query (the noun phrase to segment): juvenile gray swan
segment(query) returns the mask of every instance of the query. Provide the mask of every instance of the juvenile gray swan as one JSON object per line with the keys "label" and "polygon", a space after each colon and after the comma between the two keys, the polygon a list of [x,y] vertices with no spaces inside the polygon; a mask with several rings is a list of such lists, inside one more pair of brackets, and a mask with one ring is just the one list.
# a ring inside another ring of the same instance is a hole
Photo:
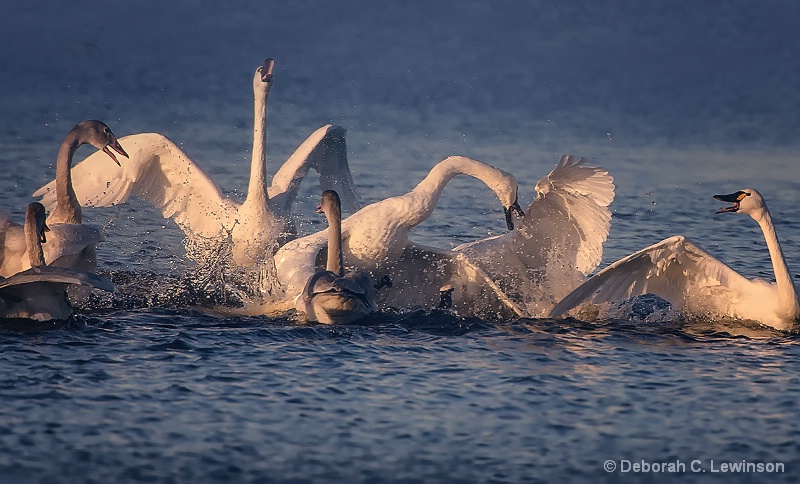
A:
{"label": "juvenile gray swan", "polygon": [[[53,183],[51,212],[46,219],[51,231],[50,242],[45,249],[45,263],[91,271],[96,268],[95,243],[103,241],[104,237],[100,228],[92,225],[82,225],[82,211],[74,191],[71,169],[73,157],[78,148],[84,144],[89,144],[100,150],[118,165],[120,164],[112,149],[124,157],[128,156],[108,126],[103,122],[96,120],[88,120],[79,123],[68,132],[60,146],[56,163],[56,179]],[[0,276],[8,277],[30,267],[23,227],[10,221],[10,215],[0,214],[0,237],[2,241],[0,248]],[[104,155],[102,163],[107,163]]]}
{"label": "juvenile gray swan", "polygon": [[24,229],[31,268],[4,279],[0,277],[0,318],[21,318],[42,321],[67,319],[72,313],[73,309],[67,297],[66,291],[68,286],[77,285],[97,288],[107,291],[113,291],[114,287],[111,281],[106,278],[93,273],[76,270],[70,268],[45,266],[42,244],[47,242],[46,234],[49,230],[45,222],[45,210],[42,204],[35,202],[27,206]]}
{"label": "juvenile gray swan", "polygon": [[341,204],[337,191],[327,190],[322,193],[321,203],[317,208],[317,213],[325,213],[328,224],[327,270],[317,272],[310,277],[296,303],[296,308],[305,315],[309,321],[327,324],[345,324],[350,323],[376,312],[375,286],[370,275],[363,271],[345,271],[343,264],[341,224]]}

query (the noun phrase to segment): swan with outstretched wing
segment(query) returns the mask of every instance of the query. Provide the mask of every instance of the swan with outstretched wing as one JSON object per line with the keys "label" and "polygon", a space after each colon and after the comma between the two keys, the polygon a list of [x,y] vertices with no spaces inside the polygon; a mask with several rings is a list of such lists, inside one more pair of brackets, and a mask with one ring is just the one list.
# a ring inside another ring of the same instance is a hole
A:
{"label": "swan with outstretched wing", "polygon": [[[123,203],[131,196],[141,197],[160,210],[164,217],[173,219],[184,232],[189,240],[199,247],[231,242],[233,261],[240,266],[251,267],[263,263],[273,255],[278,240],[292,236],[291,208],[303,177],[313,168],[321,174],[320,181],[323,188],[337,189],[342,195],[343,202],[350,211],[357,209],[359,202],[347,161],[344,127],[328,125],[319,128],[305,141],[276,173],[272,186],[267,187],[265,144],[267,99],[273,80],[274,60],[268,59],[256,71],[253,81],[254,95],[254,134],[250,177],[246,199],[239,203],[223,195],[217,184],[173,142],[159,133],[146,133],[127,136],[119,140],[128,148],[129,160],[120,167],[110,167],[96,156],[91,156],[73,168],[74,190],[81,205],[103,207]],[[34,193],[48,207],[56,201],[52,182]]]}
{"label": "swan with outstretched wing", "polygon": [[511,298],[530,316],[540,316],[571,290],[583,282],[602,260],[602,248],[610,229],[611,213],[608,207],[613,200],[615,187],[612,176],[603,168],[587,165],[586,159],[565,155],[548,175],[539,180],[535,187],[536,195],[525,211],[525,215],[512,232],[461,245],[452,250],[463,255],[479,267]]}
{"label": "swan with outstretched wing", "polygon": [[[45,262],[48,264],[90,271],[96,270],[95,244],[104,240],[101,228],[91,225],[83,225],[81,207],[75,195],[71,170],[73,157],[78,148],[84,144],[90,144],[99,150],[97,160],[98,164],[117,167],[119,163],[114,151],[127,158],[127,154],[107,125],[99,120],[89,120],[79,123],[68,132],[60,146],[56,163],[56,178],[52,185],[50,200],[51,211],[47,219],[51,231],[50,242],[44,252]],[[9,214],[0,212],[0,276],[6,277],[31,267],[28,247],[23,226],[13,222]],[[108,162],[109,158],[114,161],[114,165]]]}
{"label": "swan with outstretched wing", "polygon": [[674,236],[632,254],[606,267],[569,294],[552,309],[549,316],[557,317],[586,302],[600,303],[625,301],[633,296],[651,293],[665,299],[678,309],[690,315],[708,317],[730,317],[745,320],[753,320],[780,330],[794,329],[800,315],[800,303],[765,201],[756,189],[744,189],[729,195],[716,195],[715,199],[734,203],[716,213],[741,213],[750,215],[762,229],[773,266],[776,282],[772,283],[758,279],[747,279],[683,236]]}

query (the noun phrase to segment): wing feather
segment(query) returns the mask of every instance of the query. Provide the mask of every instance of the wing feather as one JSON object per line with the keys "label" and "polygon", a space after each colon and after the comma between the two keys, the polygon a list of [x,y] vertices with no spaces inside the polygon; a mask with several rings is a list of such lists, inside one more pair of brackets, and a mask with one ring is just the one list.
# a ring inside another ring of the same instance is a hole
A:
{"label": "wing feather", "polygon": [[327,190],[335,190],[339,194],[343,209],[352,213],[356,212],[361,206],[360,198],[355,186],[349,166],[345,139],[346,128],[329,124],[319,128],[307,138],[273,176],[271,185],[268,189],[271,205],[282,217],[288,217],[302,181],[312,167],[320,174],[320,192]]}
{"label": "wing feather", "polygon": [[43,282],[71,284],[93,287],[110,292],[113,292],[115,288],[112,282],[108,278],[92,273],[61,267],[44,266],[31,268],[0,281],[0,289],[26,284]]}
{"label": "wing feather", "polygon": [[683,236],[673,236],[630,255],[613,263],[593,276],[561,300],[550,312],[550,317],[556,317],[589,300],[595,303],[623,301],[633,296],[651,293],[663,298],[679,309],[688,304],[702,306],[708,303],[704,298],[710,298],[711,292],[728,292],[728,298],[742,297],[750,281]]}
{"label": "wing feather", "polygon": [[[104,234],[101,227],[88,224],[51,224],[47,233],[47,241],[43,246],[45,261],[48,265],[62,259],[67,266],[72,265],[86,247],[94,245],[105,240]],[[30,259],[27,250],[23,226],[9,223],[5,229],[0,231],[0,237],[3,245],[0,260],[0,275],[9,276],[30,268]]]}
{"label": "wing feather", "polygon": [[[161,211],[164,217],[173,219],[189,235],[195,235],[208,238],[217,236],[223,228],[231,229],[238,204],[223,196],[218,186],[182,150],[166,137],[157,133],[143,133],[123,137],[119,141],[130,157],[121,161],[121,167],[109,162],[107,155],[101,152],[94,153],[72,168],[73,187],[82,206],[106,207],[126,202],[133,195],[143,198]],[[34,193],[49,210],[55,205],[55,182],[51,181]]]}
{"label": "wing feather", "polygon": [[512,238],[517,253],[529,268],[545,267],[553,254],[558,254],[562,263],[571,265],[585,275],[591,273],[602,261],[602,246],[607,238],[610,229],[611,213],[607,206],[613,201],[615,187],[612,176],[602,168],[584,165],[587,159],[564,155],[560,160],[556,168],[536,183],[536,197],[527,208],[526,214]]}

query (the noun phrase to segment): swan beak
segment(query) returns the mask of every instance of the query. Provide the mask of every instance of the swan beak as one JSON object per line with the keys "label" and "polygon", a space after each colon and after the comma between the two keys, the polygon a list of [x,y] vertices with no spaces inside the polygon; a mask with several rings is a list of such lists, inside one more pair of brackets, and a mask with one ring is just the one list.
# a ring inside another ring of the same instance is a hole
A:
{"label": "swan beak", "polygon": [[715,213],[737,212],[739,209],[741,200],[745,198],[748,194],[743,191],[738,191],[731,194],[723,195],[714,195],[713,198],[720,201],[726,202],[733,203],[733,206],[725,207],[716,211]]}
{"label": "swan beak", "polygon": [[40,242],[44,244],[45,242],[46,244],[47,240],[45,233],[50,231],[49,227],[47,226],[45,222],[42,222],[41,227],[39,233],[39,238]]}
{"label": "swan beak", "polygon": [[106,146],[101,150],[105,153],[119,166],[121,165],[117,158],[111,150],[112,149],[124,157],[129,158],[128,154],[125,151],[115,138],[110,144]]}
{"label": "swan beak", "polygon": [[274,59],[268,58],[264,61],[264,65],[258,69],[261,71],[261,80],[266,83],[271,82],[273,77]]}
{"label": "swan beak", "polygon": [[514,230],[513,216],[524,217],[524,213],[516,200],[513,204],[507,208],[504,209],[507,226],[508,230]]}

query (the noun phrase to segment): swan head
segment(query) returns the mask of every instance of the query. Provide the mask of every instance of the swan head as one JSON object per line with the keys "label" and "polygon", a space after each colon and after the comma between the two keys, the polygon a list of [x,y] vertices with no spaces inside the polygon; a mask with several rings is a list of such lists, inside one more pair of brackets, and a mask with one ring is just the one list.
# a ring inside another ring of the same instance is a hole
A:
{"label": "swan head", "polygon": [[331,215],[341,213],[341,203],[337,192],[333,190],[325,190],[322,194],[321,202],[316,208],[316,213],[323,213]]}
{"label": "swan head", "polygon": [[504,207],[505,217],[508,230],[514,230],[514,216],[520,217],[524,217],[524,213],[518,202],[518,184],[516,178],[509,173],[499,170],[502,173],[497,183],[493,184],[491,187]]}
{"label": "swan head", "polygon": [[101,121],[95,120],[88,120],[78,124],[73,130],[77,130],[82,142],[90,144],[105,153],[119,166],[121,166],[119,161],[112,150],[125,157],[128,158],[128,155],[122,147],[113,133],[107,125]]}
{"label": "swan head", "polygon": [[713,198],[725,202],[733,203],[733,205],[725,207],[716,211],[716,213],[726,213],[730,212],[737,213],[753,214],[762,211],[765,205],[763,198],[757,190],[753,189],[743,189],[727,195],[714,195]]}
{"label": "swan head", "polygon": [[44,205],[39,202],[32,202],[27,206],[26,213],[26,224],[31,224],[35,229],[36,235],[39,242],[43,243],[47,242],[45,233],[50,231],[49,227],[46,224],[46,214]]}
{"label": "swan head", "polygon": [[273,77],[274,59],[270,58],[266,58],[262,66],[260,66],[256,69],[253,82],[254,91],[259,92],[263,91],[268,92],[272,85]]}

